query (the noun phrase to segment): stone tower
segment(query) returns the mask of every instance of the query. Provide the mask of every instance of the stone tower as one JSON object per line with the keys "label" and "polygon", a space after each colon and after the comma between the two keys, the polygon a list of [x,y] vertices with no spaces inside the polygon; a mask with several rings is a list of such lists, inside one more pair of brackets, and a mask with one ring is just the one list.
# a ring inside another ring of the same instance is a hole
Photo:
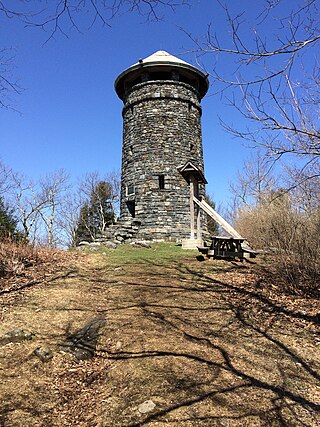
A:
{"label": "stone tower", "polygon": [[139,225],[139,237],[152,240],[167,240],[180,241],[187,238],[199,238],[199,229],[206,229],[204,219],[193,202],[191,192],[198,197],[203,194],[205,185],[201,129],[201,109],[200,102],[208,90],[208,79],[200,70],[164,51],[159,51],[128,68],[119,75],[115,82],[116,92],[124,104],[123,113],[123,138],[120,218],[121,223],[134,222]]}

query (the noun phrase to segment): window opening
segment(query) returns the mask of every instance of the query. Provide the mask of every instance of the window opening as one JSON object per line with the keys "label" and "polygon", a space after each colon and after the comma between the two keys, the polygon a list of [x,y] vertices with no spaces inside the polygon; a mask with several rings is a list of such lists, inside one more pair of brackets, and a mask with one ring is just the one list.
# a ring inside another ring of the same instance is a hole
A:
{"label": "window opening", "polygon": [[135,189],[133,184],[129,184],[131,185],[127,185],[126,191],[126,195],[128,196],[130,195],[134,195],[135,193]]}
{"label": "window opening", "polygon": [[133,201],[128,201],[127,204],[128,210],[132,218],[135,218],[135,202]]}
{"label": "window opening", "polygon": [[165,177],[164,175],[160,175],[158,176],[159,182],[159,189],[161,190],[165,189]]}

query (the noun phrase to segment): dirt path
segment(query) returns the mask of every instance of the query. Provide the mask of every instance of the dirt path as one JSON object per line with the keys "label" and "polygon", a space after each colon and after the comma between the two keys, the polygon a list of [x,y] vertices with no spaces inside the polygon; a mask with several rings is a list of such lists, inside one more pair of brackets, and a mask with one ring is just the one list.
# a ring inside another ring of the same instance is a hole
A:
{"label": "dirt path", "polygon": [[[0,347],[1,375],[0,393],[3,404],[0,416],[0,426],[97,426],[101,427],[166,426],[320,426],[317,414],[320,409],[319,365],[319,343],[312,315],[303,320],[303,310],[293,312],[283,306],[278,306],[257,291],[255,270],[250,266],[235,266],[221,261],[216,263],[199,263],[193,257],[171,261],[170,265],[151,260],[140,263],[111,263],[107,256],[94,255],[48,284],[35,287],[24,292],[13,306],[8,307],[0,333],[19,327],[31,330],[36,336],[30,341],[9,344]],[[97,316],[106,318],[106,323],[100,336],[96,358],[80,362],[57,346],[66,336]],[[53,350],[53,358],[45,363],[32,354],[35,347],[43,345]]]}

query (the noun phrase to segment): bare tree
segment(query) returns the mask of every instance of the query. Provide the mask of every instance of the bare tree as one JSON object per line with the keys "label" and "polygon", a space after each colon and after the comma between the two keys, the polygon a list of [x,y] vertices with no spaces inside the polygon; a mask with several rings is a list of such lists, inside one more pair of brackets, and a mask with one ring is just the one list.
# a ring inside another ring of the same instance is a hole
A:
{"label": "bare tree", "polygon": [[120,212],[120,197],[121,183],[121,179],[120,172],[118,171],[113,170],[105,175],[104,178],[111,186],[111,194],[112,198],[111,202],[112,204],[112,208],[116,218],[119,216]]}
{"label": "bare tree", "polygon": [[14,51],[12,48],[0,47],[0,107],[9,108],[13,109],[11,102],[11,98],[12,94],[20,94],[22,90],[14,74],[15,67],[14,56]]}
{"label": "bare tree", "polygon": [[59,243],[63,246],[72,247],[76,239],[76,234],[79,222],[80,210],[83,204],[83,201],[80,194],[78,190],[74,191],[70,191],[65,194],[60,207],[57,217],[57,225],[59,229],[58,235],[59,237]]}
{"label": "bare tree", "polygon": [[14,185],[14,174],[11,168],[6,165],[0,160],[0,196],[2,196],[6,194]]}
{"label": "bare tree", "polygon": [[[80,23],[80,17],[85,23],[85,29],[92,28],[95,24],[99,23],[104,26],[111,27],[110,23],[113,18],[121,13],[130,12],[138,13],[148,20],[158,20],[162,19],[164,13],[167,8],[174,9],[179,5],[188,4],[188,0],[52,0],[44,2],[36,0],[23,0],[12,2],[12,0],[0,0],[0,17],[19,21],[26,27],[38,28],[44,30],[46,34],[45,43],[59,35],[68,37],[72,29],[80,32],[84,31]],[[11,102],[11,96],[21,92],[21,88],[17,80],[14,76],[15,61],[14,60],[13,49],[7,46],[0,47],[0,107],[14,109]]]}
{"label": "bare tree", "polygon": [[68,189],[68,176],[64,170],[60,170],[41,178],[38,182],[34,182],[24,176],[17,174],[14,175],[14,186],[11,190],[11,204],[17,209],[19,223],[22,229],[25,239],[34,244],[39,242],[53,248],[58,237],[54,235],[55,228],[57,224],[57,217],[62,203],[63,193]]}
{"label": "bare tree", "polygon": [[243,205],[248,207],[260,205],[265,202],[266,197],[270,198],[270,194],[277,189],[277,179],[273,172],[274,162],[264,156],[260,149],[254,152],[252,156],[243,164],[241,171],[238,171],[238,175],[236,180],[230,184],[230,188],[235,198],[233,205],[235,210],[236,209]]}
{"label": "bare tree", "polygon": [[58,210],[61,206],[63,202],[63,196],[68,188],[69,184],[68,180],[69,178],[66,172],[62,169],[44,177],[40,182],[41,194],[41,200],[44,200],[45,202],[38,211],[42,219],[46,229],[47,237],[47,246],[51,248],[56,247],[56,239],[54,235],[54,228],[56,225]]}
{"label": "bare tree", "polygon": [[286,187],[290,190],[293,205],[300,211],[308,215],[313,215],[316,211],[320,212],[320,195],[319,174],[313,169],[319,165],[311,164],[310,166],[302,170],[294,166],[290,167],[288,173],[288,179]]}
{"label": "bare tree", "polygon": [[35,0],[21,1],[15,4],[10,1],[2,0],[0,3],[0,14],[10,19],[17,19],[21,21],[27,26],[38,27],[48,31],[52,38],[57,31],[67,36],[67,32],[72,28],[79,30],[77,19],[81,13],[86,14],[91,28],[97,21],[104,25],[110,26],[110,20],[120,13],[131,12],[136,12],[150,20],[158,20],[162,18],[165,8],[169,8],[173,11],[177,6],[189,4],[188,0],[54,0],[50,2],[46,2],[46,6]]}
{"label": "bare tree", "polygon": [[25,177],[21,175],[15,174],[14,179],[15,185],[13,189],[12,203],[16,208],[18,212],[18,218],[22,228],[25,239],[34,244],[37,239],[37,233],[39,225],[39,218],[41,209],[47,208],[47,199],[43,197],[44,195],[40,193],[39,189],[36,184]]}
{"label": "bare tree", "polygon": [[225,14],[228,34],[218,36],[210,25],[205,36],[201,40],[190,35],[195,44],[195,51],[198,55],[198,59],[214,79],[216,89],[224,95],[228,103],[238,111],[243,120],[244,126],[234,127],[222,119],[223,126],[229,132],[237,137],[250,142],[251,146],[262,147],[266,155],[274,161],[293,162],[302,171],[313,170],[311,177],[319,176],[320,137],[319,110],[320,91],[319,86],[319,64],[320,26],[318,4],[317,0],[303,0],[293,3],[280,0],[276,1],[267,0],[261,10],[257,11],[255,18],[250,22],[250,12],[231,12],[232,4],[228,2],[230,6],[225,6],[218,0],[217,2]]}

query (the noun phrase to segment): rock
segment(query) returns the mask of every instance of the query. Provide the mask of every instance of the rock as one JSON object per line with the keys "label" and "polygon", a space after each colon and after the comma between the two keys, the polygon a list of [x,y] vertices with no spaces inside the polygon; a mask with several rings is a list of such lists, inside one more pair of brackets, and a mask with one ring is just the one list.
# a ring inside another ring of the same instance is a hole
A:
{"label": "rock", "polygon": [[139,221],[122,221],[118,223],[111,225],[109,228],[102,232],[97,234],[96,238],[91,242],[85,241],[81,241],[77,246],[76,250],[89,250],[94,251],[100,246],[106,246],[104,247],[115,249],[117,244],[124,243],[130,243],[134,240],[134,236],[138,233],[141,222]]}
{"label": "rock", "polygon": [[46,347],[39,346],[34,350],[34,354],[43,362],[47,362],[49,360],[53,358],[53,354],[51,350]]}
{"label": "rock", "polygon": [[82,250],[78,247],[88,250],[93,250],[102,245],[113,249],[117,248],[113,244],[127,243],[131,243],[134,237],[139,230],[140,221],[122,221],[118,223],[111,225],[109,228],[102,232],[97,234],[95,239],[92,242],[82,241],[77,245],[77,250]]}
{"label": "rock", "polygon": [[115,249],[117,248],[117,244],[111,241],[106,241],[104,244],[104,246],[111,249]]}
{"label": "rock", "polygon": [[131,243],[132,246],[137,247],[151,248],[151,245],[145,241],[135,241]]}
{"label": "rock", "polygon": [[90,243],[86,241],[82,241],[77,245],[79,246],[83,246],[90,245]]}
{"label": "rock", "polygon": [[0,344],[5,345],[9,343],[15,343],[33,339],[34,333],[30,332],[30,331],[18,328],[13,330],[6,333],[0,337]]}
{"label": "rock", "polygon": [[123,228],[123,226],[130,227],[132,225],[132,221],[127,221],[129,220],[125,221],[122,220],[120,223]]}
{"label": "rock", "polygon": [[93,349],[85,348],[74,347],[72,352],[77,359],[80,360],[88,360],[94,357],[94,351],[91,350]]}
{"label": "rock", "polygon": [[150,412],[154,409],[156,405],[155,404],[152,400],[146,400],[138,406],[138,411],[142,414],[144,414]]}
{"label": "rock", "polygon": [[115,344],[115,348],[118,352],[122,347],[122,342],[121,341],[117,341],[116,346]]}

